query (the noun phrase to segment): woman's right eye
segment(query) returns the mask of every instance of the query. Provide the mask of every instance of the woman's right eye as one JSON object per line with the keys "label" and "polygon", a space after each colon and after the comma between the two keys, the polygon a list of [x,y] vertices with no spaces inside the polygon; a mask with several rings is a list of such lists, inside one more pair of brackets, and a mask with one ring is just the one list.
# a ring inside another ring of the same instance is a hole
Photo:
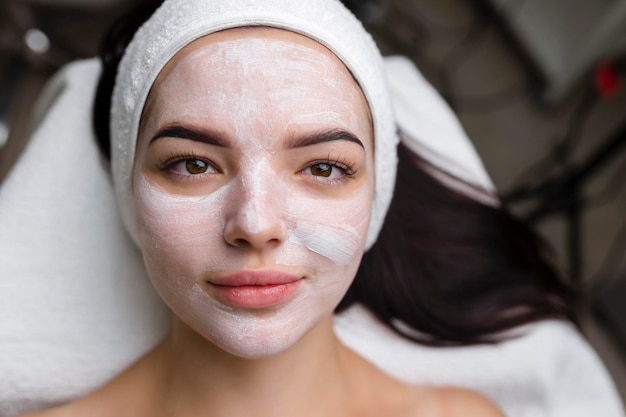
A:
{"label": "woman's right eye", "polygon": [[168,168],[172,171],[178,174],[188,176],[192,176],[204,174],[209,173],[214,173],[218,172],[212,164],[204,160],[195,158],[187,158],[176,161],[170,164]]}

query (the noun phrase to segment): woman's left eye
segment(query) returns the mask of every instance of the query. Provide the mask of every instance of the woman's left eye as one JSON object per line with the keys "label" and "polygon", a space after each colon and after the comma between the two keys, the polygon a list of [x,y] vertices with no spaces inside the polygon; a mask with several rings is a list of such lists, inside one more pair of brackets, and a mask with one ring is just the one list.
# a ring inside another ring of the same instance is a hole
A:
{"label": "woman's left eye", "polygon": [[335,162],[331,161],[325,161],[321,162],[316,162],[308,166],[304,171],[315,177],[322,179],[340,179],[344,177],[350,177],[353,175],[351,167],[338,161]]}

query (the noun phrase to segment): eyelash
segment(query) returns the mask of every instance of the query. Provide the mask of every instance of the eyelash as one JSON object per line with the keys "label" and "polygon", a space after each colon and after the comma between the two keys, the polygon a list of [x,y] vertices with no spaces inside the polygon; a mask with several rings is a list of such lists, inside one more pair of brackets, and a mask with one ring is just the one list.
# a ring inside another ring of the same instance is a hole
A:
{"label": "eyelash", "polygon": [[[185,154],[171,154],[162,160],[158,165],[160,170],[176,176],[183,177],[187,180],[194,180],[214,173],[190,174],[180,174],[173,171],[173,167],[180,162],[196,160],[201,161],[219,173],[220,171],[213,162],[206,158],[202,157],[192,151]],[[342,174],[339,178],[330,178],[312,175],[316,180],[328,183],[341,182],[353,178],[358,172],[354,169],[355,163],[349,161],[341,158],[334,159],[329,156],[326,158],[312,161],[301,171],[305,171],[321,164],[328,165],[332,168],[341,170]]]}

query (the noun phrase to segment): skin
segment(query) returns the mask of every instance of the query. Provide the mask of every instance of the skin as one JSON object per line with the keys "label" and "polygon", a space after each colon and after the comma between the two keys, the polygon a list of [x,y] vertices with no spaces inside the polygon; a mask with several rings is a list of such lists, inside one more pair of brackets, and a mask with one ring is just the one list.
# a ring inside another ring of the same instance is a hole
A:
{"label": "skin", "polygon": [[[350,73],[330,51],[306,37],[277,29],[251,28],[229,30],[200,38],[179,52],[158,76],[144,111],[135,164],[134,187],[143,256],[152,282],[176,315],[170,334],[161,344],[101,389],[80,400],[37,415],[62,416],[287,416],[503,416],[489,400],[474,392],[462,389],[413,387],[389,377],[340,343],[333,332],[332,311],[353,280],[364,250],[373,193],[373,136],[367,103]],[[222,298],[214,283],[240,272],[276,271],[299,278],[295,290],[269,306],[243,306]]]}

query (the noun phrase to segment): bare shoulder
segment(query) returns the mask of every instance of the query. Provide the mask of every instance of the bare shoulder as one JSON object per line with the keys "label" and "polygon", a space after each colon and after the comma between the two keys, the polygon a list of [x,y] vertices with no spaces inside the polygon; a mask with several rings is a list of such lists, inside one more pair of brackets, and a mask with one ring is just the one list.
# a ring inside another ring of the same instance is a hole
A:
{"label": "bare shoulder", "polygon": [[451,387],[428,387],[412,386],[409,390],[405,391],[403,405],[401,408],[397,408],[394,413],[388,414],[400,417],[505,417],[505,415],[496,404],[483,395],[475,391],[463,388]]}
{"label": "bare shoulder", "polygon": [[431,387],[408,385],[396,388],[394,395],[386,395],[386,398],[392,400],[384,409],[384,415],[399,417],[505,417],[505,415],[496,404],[483,395],[475,391],[463,388],[451,387]]}
{"label": "bare shoulder", "polygon": [[469,389],[454,387],[433,388],[436,399],[436,407],[439,409],[436,415],[444,417],[505,417],[505,415],[499,407],[491,400],[482,394]]}
{"label": "bare shoulder", "polygon": [[485,396],[473,390],[457,387],[433,387],[409,384],[392,377],[369,363],[354,353],[358,366],[352,368],[361,371],[349,373],[356,378],[355,384],[361,387],[363,394],[356,401],[360,406],[354,415],[362,416],[424,417],[505,417],[505,415],[496,404]]}

